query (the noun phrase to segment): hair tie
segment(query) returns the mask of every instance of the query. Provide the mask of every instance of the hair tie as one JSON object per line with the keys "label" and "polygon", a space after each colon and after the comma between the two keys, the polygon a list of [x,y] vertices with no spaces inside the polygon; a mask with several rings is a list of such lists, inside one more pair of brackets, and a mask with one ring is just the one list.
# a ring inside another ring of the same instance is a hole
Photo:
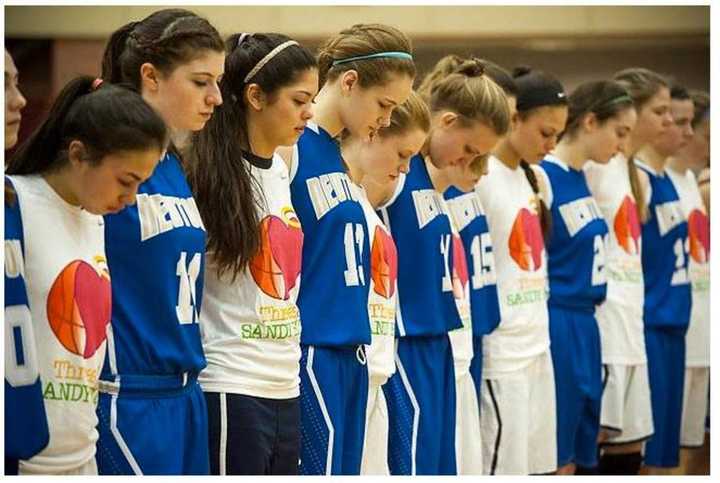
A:
{"label": "hair tie", "polygon": [[244,83],[247,84],[249,80],[253,78],[270,60],[283,50],[293,45],[299,45],[297,41],[291,40],[283,43],[279,45],[272,50],[262,58],[244,78]]}
{"label": "hair tie", "polygon": [[91,91],[95,91],[103,84],[104,80],[101,78],[97,78],[92,82],[91,87]]}
{"label": "hair tie", "polygon": [[253,35],[254,34],[248,33],[241,33],[241,34],[238,38],[237,45],[236,43],[236,48],[240,46],[245,39]]}

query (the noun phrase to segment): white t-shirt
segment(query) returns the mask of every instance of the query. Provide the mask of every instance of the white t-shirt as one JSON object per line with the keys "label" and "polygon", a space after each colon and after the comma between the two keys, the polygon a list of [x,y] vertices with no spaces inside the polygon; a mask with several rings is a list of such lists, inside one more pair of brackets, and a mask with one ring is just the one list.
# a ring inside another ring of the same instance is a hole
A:
{"label": "white t-shirt", "polygon": [[483,339],[483,378],[494,378],[503,373],[512,372],[522,369],[550,347],[547,302],[548,293],[547,258],[540,224],[537,198],[530,185],[522,168],[511,169],[492,155],[488,162],[488,174],[481,178],[475,188],[485,209],[496,262],[497,285],[501,318],[499,326]]}
{"label": "white t-shirt", "polygon": [[104,224],[102,216],[94,215],[63,200],[41,176],[34,175],[10,176],[16,191],[22,217],[25,248],[25,279],[37,348],[37,356],[50,437],[48,447],[29,460],[20,462],[20,472],[53,473],[73,471],[83,466],[94,458],[98,439],[96,409],[98,398],[97,382],[106,351],[107,328],[111,317],[111,284],[104,251]]}
{"label": "white t-shirt", "polygon": [[606,249],[607,296],[605,301],[597,307],[595,312],[601,336],[602,357],[603,363],[632,365],[646,363],[643,317],[644,289],[641,254],[641,227],[629,179],[628,160],[622,155],[617,155],[604,165],[589,161],[584,167],[588,186],[600,209],[608,225],[610,232]]}
{"label": "white t-shirt", "polygon": [[276,154],[269,169],[261,169],[254,166],[250,170],[262,189],[263,207],[260,217],[261,247],[248,266],[234,281],[228,272],[219,278],[212,254],[208,253],[205,269],[205,283],[200,321],[204,352],[208,363],[198,379],[205,392],[226,392],[273,399],[289,399],[299,396],[300,316],[296,303],[299,287],[303,236],[300,223],[291,204],[288,171],[283,160]]}
{"label": "white t-shirt", "polygon": [[[453,272],[452,277],[453,291],[459,315],[463,325],[462,327],[448,332],[453,354],[455,378],[459,379],[469,373],[471,361],[474,355],[473,346],[473,336],[470,297],[469,270],[467,262],[467,257],[458,229],[457,231],[458,221],[455,217],[456,211],[449,208],[447,210],[450,215],[451,227],[453,235]],[[449,205],[447,201],[443,199],[444,204]]]}
{"label": "white t-shirt", "polygon": [[397,306],[397,249],[389,232],[369,202],[364,189],[359,188],[360,193],[359,200],[365,213],[368,230],[370,235],[369,244],[371,248],[371,277],[368,304],[372,340],[366,351],[368,370],[371,384],[379,386],[384,384],[396,371],[394,359],[395,343],[395,318]]}
{"label": "white t-shirt", "polygon": [[666,170],[678,192],[682,208],[688,222],[688,231],[687,246],[685,252],[689,254],[688,272],[692,286],[692,306],[690,323],[686,337],[686,366],[691,367],[709,367],[710,363],[710,265],[709,261],[710,249],[709,221],[695,176],[691,170],[681,173],[669,167]]}

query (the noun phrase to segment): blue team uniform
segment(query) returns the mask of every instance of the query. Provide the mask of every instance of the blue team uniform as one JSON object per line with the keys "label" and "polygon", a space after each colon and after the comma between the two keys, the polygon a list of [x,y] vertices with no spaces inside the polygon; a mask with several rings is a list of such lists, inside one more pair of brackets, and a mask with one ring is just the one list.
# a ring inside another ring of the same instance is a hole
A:
{"label": "blue team uniform", "polygon": [[206,233],[178,158],[168,153],[157,166],[152,176],[139,187],[136,204],[119,213],[105,216],[106,253],[112,278],[112,329],[108,336],[108,350],[101,376],[98,408],[99,432],[97,459],[100,474],[207,474],[209,470],[207,412],[205,401],[196,376],[206,365],[199,332],[198,317],[202,296]]}
{"label": "blue team uniform", "polygon": [[391,474],[456,474],[455,441],[455,422],[456,402],[454,366],[448,331],[463,327],[452,291],[453,249],[451,224],[442,195],[435,191],[422,156],[416,155],[410,161],[410,172],[400,179],[395,195],[378,213],[390,231],[397,246],[398,256],[398,311],[396,317],[397,350],[396,357],[397,371],[383,387],[387,399],[390,425],[388,456]]}
{"label": "blue team uniform", "polygon": [[358,191],[348,178],[338,144],[327,132],[314,123],[310,123],[298,141],[290,188],[292,203],[302,225],[304,237],[300,288],[297,301],[302,321],[300,375],[301,421],[301,460],[299,470],[301,474],[360,474],[368,387],[368,375],[363,346],[371,341],[368,307],[368,292],[370,280],[370,257],[369,236],[364,213],[358,199]]}
{"label": "blue team uniform", "polygon": [[685,366],[685,335],[689,324],[691,308],[691,287],[688,280],[688,257],[687,248],[688,226],[682,210],[677,192],[670,178],[664,173],[657,174],[653,169],[638,161],[637,166],[648,174],[652,191],[648,206],[649,218],[642,226],[642,263],[645,286],[645,298],[643,315],[653,418],[655,432],[645,445],[645,465],[672,467],[679,465],[679,453]]}
{"label": "blue team uniform", "polygon": [[583,172],[570,167],[557,158],[547,157],[540,165],[547,177],[552,193],[550,207],[552,219],[552,230],[547,246],[550,293],[548,302],[551,348],[555,377],[556,394],[558,467],[573,463],[585,467],[597,466],[597,439],[600,423],[600,407],[602,395],[602,367],[599,331],[594,314],[595,307],[605,299],[607,287],[604,269],[608,227],[590,192]]}
{"label": "blue team uniform", "polygon": [[490,333],[499,325],[500,317],[492,242],[484,210],[475,191],[465,193],[454,187],[449,187],[444,194],[451,210],[455,210],[455,217],[464,248],[470,262],[470,299],[473,335],[473,358],[469,367],[475,386],[479,402],[482,383],[482,364],[483,360],[482,337]]}
{"label": "blue team uniform", "polygon": [[[6,194],[5,211],[5,362],[5,396],[4,400],[5,422],[5,474],[18,474],[18,460],[31,458],[45,447],[50,439],[36,357],[36,349],[23,272],[24,248],[22,219],[17,198],[13,203],[9,203]],[[6,190],[12,186],[10,181],[6,178]]]}

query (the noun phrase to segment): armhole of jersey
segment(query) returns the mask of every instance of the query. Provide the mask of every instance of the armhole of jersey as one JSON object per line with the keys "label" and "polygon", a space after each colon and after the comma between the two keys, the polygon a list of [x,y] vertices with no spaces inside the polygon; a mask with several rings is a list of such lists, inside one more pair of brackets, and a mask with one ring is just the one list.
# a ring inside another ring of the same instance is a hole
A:
{"label": "armhole of jersey", "polygon": [[15,185],[10,177],[6,175],[5,178],[5,182],[9,184],[12,188],[15,195],[15,206],[9,208],[11,211],[15,211],[17,214],[17,218],[19,226],[19,240],[21,252],[24,264],[25,253],[24,252],[24,226],[22,218],[22,212],[20,208],[20,196],[17,189]]}
{"label": "armhole of jersey", "polygon": [[290,162],[289,180],[291,184],[292,183],[296,174],[298,170],[299,160],[299,152],[297,143],[293,145],[292,156]]}
{"label": "armhole of jersey", "polygon": [[394,191],[391,197],[386,201],[377,207],[377,210],[385,209],[394,203],[394,202],[403,190],[406,181],[407,175],[402,172],[399,178],[398,182]]}
{"label": "armhole of jersey", "polygon": [[553,195],[552,186],[550,182],[549,178],[547,174],[543,168],[535,165],[531,165],[531,169],[535,171],[538,180],[540,196],[546,204],[548,209],[550,209],[552,205],[553,199]]}
{"label": "armhole of jersey", "polygon": [[650,182],[650,175],[643,169],[638,169],[638,181],[640,184],[644,194],[645,198],[645,204],[649,206],[652,198],[652,186]]}

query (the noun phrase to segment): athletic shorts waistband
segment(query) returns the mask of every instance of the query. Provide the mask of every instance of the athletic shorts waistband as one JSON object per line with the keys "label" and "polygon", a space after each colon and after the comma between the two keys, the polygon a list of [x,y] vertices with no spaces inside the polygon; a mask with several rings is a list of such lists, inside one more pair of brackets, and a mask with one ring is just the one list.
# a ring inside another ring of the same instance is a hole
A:
{"label": "athletic shorts waistband", "polygon": [[109,394],[140,394],[147,395],[151,394],[164,395],[176,393],[185,389],[197,383],[197,378],[198,374],[195,372],[186,372],[181,374],[163,375],[116,375],[114,381],[98,380],[98,388],[99,392]]}

